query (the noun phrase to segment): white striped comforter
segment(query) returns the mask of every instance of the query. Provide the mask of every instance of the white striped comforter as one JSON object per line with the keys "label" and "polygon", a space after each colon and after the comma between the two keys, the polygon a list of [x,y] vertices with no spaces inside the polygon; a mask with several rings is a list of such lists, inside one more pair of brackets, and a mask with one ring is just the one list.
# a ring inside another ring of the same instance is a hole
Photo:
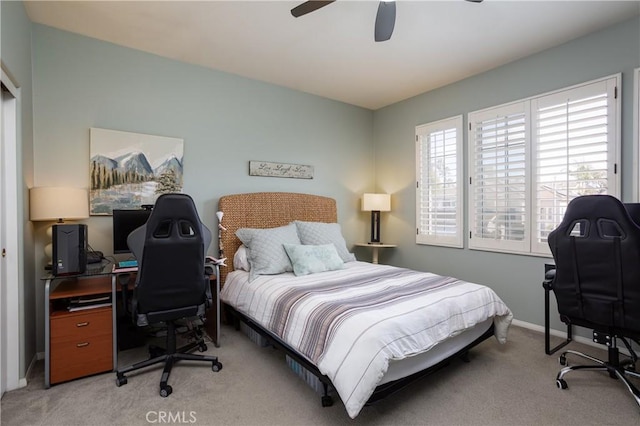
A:
{"label": "white striped comforter", "polygon": [[260,276],[249,284],[247,272],[235,271],[229,274],[221,294],[221,299],[279,337],[316,365],[321,372],[330,378],[351,417],[356,417],[387,370],[390,360],[399,360],[427,351],[435,345],[468,329],[489,318],[494,318],[495,335],[499,342],[504,343],[512,317],[511,312],[498,296],[488,287],[437,275],[384,265],[374,265],[362,262],[348,262],[343,270],[326,272],[299,277],[289,273],[272,276]]}

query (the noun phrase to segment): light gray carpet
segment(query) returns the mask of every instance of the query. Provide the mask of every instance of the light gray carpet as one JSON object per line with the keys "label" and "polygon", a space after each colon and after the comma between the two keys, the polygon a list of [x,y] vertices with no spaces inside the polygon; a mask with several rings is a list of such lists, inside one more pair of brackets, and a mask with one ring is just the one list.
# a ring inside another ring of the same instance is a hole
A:
{"label": "light gray carpet", "polygon": [[[222,328],[222,347],[216,348],[210,344],[207,352],[218,355],[225,368],[219,373],[212,372],[210,366],[184,363],[175,366],[169,381],[175,391],[166,399],[158,395],[159,369],[129,376],[128,384],[119,388],[115,384],[115,373],[107,373],[43,389],[42,365],[32,375],[26,388],[6,393],[1,402],[1,425],[139,425],[162,424],[231,425],[333,425],[340,424],[395,425],[640,425],[640,410],[624,387],[605,373],[573,372],[566,376],[569,390],[556,389],[555,380],[559,365],[556,356],[544,355],[543,334],[511,326],[508,344],[501,346],[493,339],[486,340],[470,353],[470,363],[455,361],[447,368],[372,406],[365,407],[356,420],[351,420],[339,400],[330,408],[321,407],[319,396],[287,367],[282,353],[270,348],[259,348],[243,334],[228,327]],[[143,350],[131,350],[120,357],[121,365],[146,356]],[[604,351],[574,343],[569,347],[600,357],[605,355]]]}

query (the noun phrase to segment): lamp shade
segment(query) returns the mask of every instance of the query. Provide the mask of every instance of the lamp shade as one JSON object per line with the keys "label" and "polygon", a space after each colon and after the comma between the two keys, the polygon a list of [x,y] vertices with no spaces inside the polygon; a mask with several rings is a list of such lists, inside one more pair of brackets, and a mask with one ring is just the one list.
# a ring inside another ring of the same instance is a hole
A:
{"label": "lamp shade", "polygon": [[364,193],[362,200],[362,211],[390,211],[390,194],[386,194]]}
{"label": "lamp shade", "polygon": [[83,219],[89,217],[88,196],[88,190],[80,188],[56,187],[36,187],[30,189],[30,221],[49,221],[63,219]]}

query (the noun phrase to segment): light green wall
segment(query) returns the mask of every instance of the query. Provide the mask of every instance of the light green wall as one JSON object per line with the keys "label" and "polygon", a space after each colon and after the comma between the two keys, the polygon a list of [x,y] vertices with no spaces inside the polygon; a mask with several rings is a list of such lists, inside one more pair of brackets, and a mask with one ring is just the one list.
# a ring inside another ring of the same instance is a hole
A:
{"label": "light green wall", "polygon": [[[2,2],[2,62],[22,84],[21,176],[25,242],[22,316],[23,350],[22,373],[36,350],[43,351],[42,287],[32,285],[41,272],[44,225],[28,223],[27,187],[42,185],[88,186],[89,127],[96,127],[185,138],[185,192],[192,194],[205,221],[213,228],[217,201],[222,194],[255,191],[290,191],[316,193],[337,198],[340,221],[349,244],[367,239],[369,218],[358,210],[361,193],[375,189],[393,194],[393,212],[383,215],[385,241],[398,243],[399,248],[382,252],[381,259],[402,266],[450,275],[490,285],[506,300],[518,319],[542,325],[542,264],[548,259],[415,245],[414,129],[416,125],[559,88],[613,73],[623,72],[623,197],[631,199],[632,142],[631,137],[632,68],[640,66],[639,23],[636,19],[446,87],[416,97],[375,112],[256,81],[166,59],[30,23],[20,2]],[[248,177],[248,160],[263,160],[309,164],[315,167],[314,180]],[[111,218],[95,217],[87,220],[92,248],[111,253]],[[31,101],[33,81],[33,116]]]}
{"label": "light green wall", "polygon": [[20,344],[20,365],[19,378],[25,377],[26,371],[36,354],[36,314],[35,297],[38,284],[36,280],[34,264],[34,246],[33,229],[28,219],[28,187],[32,184],[33,172],[33,129],[32,116],[31,25],[22,3],[3,1],[0,4],[1,21],[0,26],[0,56],[2,67],[19,91],[18,132],[17,162],[18,182],[18,209],[20,244],[20,273],[18,282],[20,303],[19,309],[20,321],[19,328],[20,342],[10,342],[9,345]]}
{"label": "light green wall", "polygon": [[[217,224],[215,217],[218,198],[225,194],[261,191],[284,191],[313,193],[337,199],[339,221],[349,244],[364,240],[367,230],[367,216],[358,210],[361,193],[373,190],[373,111],[273,85],[164,58],[40,25],[33,24],[34,87],[34,153],[36,186],[54,185],[89,187],[89,127],[95,127],[148,134],[184,138],[184,191],[194,198],[204,222],[215,232]],[[315,171],[313,180],[254,177],[248,175],[249,160],[259,160],[313,165]],[[95,249],[112,254],[111,217],[92,217],[86,221],[89,226],[89,243]],[[44,239],[44,224],[36,224],[40,247]],[[38,339],[40,351],[43,339]]]}
{"label": "light green wall", "polygon": [[[622,183],[624,200],[632,200],[632,169],[637,166],[637,159],[633,157],[633,146],[638,142],[632,140],[633,106],[633,70],[640,66],[640,22],[637,18],[484,73],[379,110],[374,113],[374,132],[376,164],[375,171],[377,190],[392,193],[392,212],[383,216],[384,233],[400,246],[397,250],[385,252],[385,261],[401,266],[453,276],[487,285],[495,289],[513,311],[516,319],[543,325],[543,291],[541,286],[544,263],[551,259],[429,246],[415,244],[415,126],[461,114],[465,117],[465,151],[466,147],[466,113],[476,110],[520,99],[602,77],[622,72]],[[465,182],[468,181],[467,159],[465,154]],[[468,222],[465,217],[465,236],[468,232]],[[554,327],[563,329],[557,320]]]}

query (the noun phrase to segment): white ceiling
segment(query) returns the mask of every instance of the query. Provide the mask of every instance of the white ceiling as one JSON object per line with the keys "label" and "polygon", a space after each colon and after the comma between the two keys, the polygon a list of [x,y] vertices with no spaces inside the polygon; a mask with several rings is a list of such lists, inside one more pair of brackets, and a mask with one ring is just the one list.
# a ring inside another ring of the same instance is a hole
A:
{"label": "white ceiling", "polygon": [[391,40],[377,44],[372,38],[378,2],[340,0],[303,17],[293,19],[289,10],[303,1],[235,1],[26,1],[25,6],[30,19],[34,22],[171,58],[287,87],[374,110],[560,44],[640,14],[640,1],[567,1],[487,0],[478,4],[460,0],[434,1],[398,1],[396,24]]}

